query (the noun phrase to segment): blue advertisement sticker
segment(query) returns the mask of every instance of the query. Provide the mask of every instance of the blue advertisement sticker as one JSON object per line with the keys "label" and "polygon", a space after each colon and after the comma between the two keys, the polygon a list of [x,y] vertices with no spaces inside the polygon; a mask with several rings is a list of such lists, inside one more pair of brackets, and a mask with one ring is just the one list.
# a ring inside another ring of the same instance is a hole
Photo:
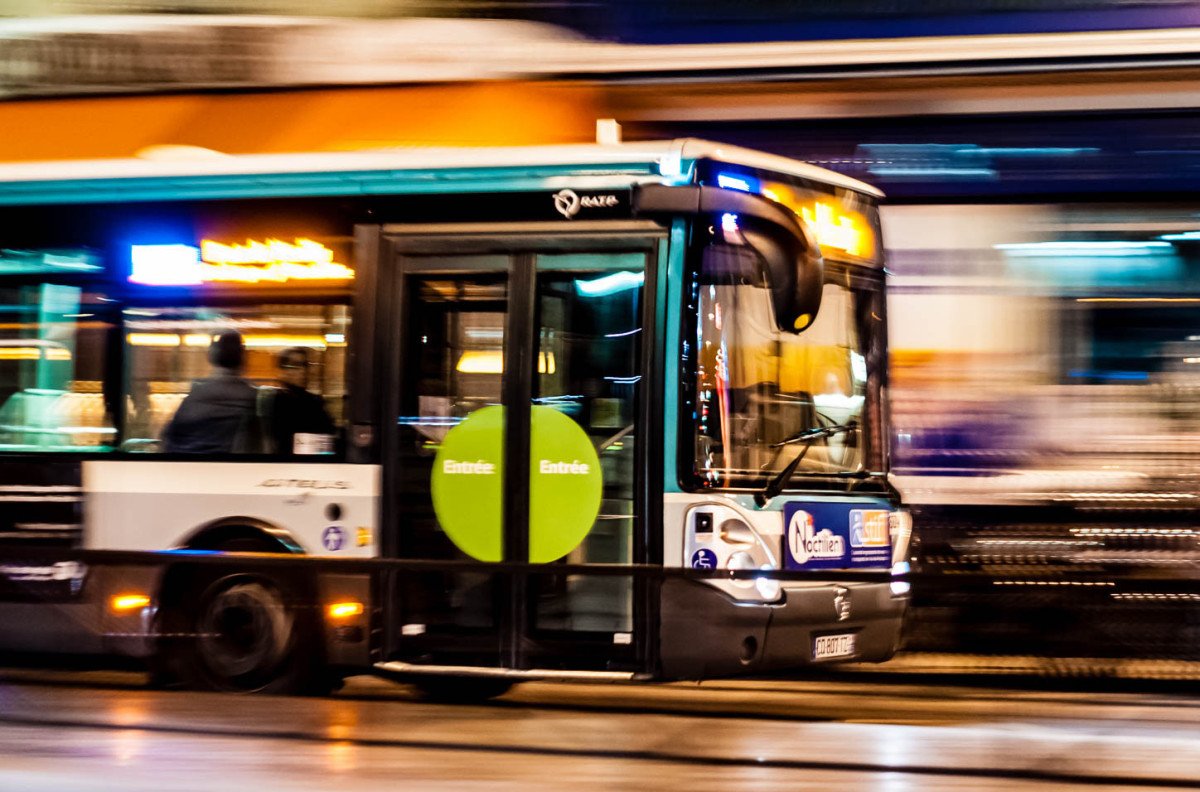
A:
{"label": "blue advertisement sticker", "polygon": [[884,509],[852,509],[850,513],[849,533],[852,563],[858,566],[890,566],[891,555],[889,521],[889,511]]}
{"label": "blue advertisement sticker", "polygon": [[785,536],[785,569],[802,569],[889,568],[891,555],[888,510],[886,502],[850,503],[790,502],[784,506]]}

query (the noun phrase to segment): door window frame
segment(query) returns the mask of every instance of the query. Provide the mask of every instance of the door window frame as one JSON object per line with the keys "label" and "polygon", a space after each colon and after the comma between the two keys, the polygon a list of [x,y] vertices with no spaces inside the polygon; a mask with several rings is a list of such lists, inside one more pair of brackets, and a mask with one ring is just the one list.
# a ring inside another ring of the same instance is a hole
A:
{"label": "door window frame", "polygon": [[[501,273],[489,264],[461,261],[450,267],[422,265],[422,257],[502,255],[508,257],[504,368],[501,390],[505,413],[503,560],[523,562],[528,558],[530,424],[538,338],[537,256],[558,253],[638,253],[645,256],[645,278],[642,288],[642,372],[644,385],[636,416],[641,437],[635,457],[633,564],[648,563],[660,542],[653,537],[662,530],[661,471],[653,471],[651,461],[661,457],[663,356],[659,299],[661,253],[668,243],[669,230],[652,221],[575,222],[567,229],[560,223],[417,225],[388,225],[360,230],[360,242],[378,252],[377,281],[366,285],[371,314],[364,317],[362,304],[355,307],[360,330],[370,322],[370,347],[358,346],[362,358],[373,358],[376,404],[352,406],[354,418],[381,428],[377,449],[383,469],[382,542],[383,555],[395,557],[401,552],[397,526],[398,469],[394,462],[398,449],[402,391],[409,386],[405,339],[409,278],[436,274]],[[500,629],[502,667],[528,669],[530,654],[551,658],[566,655],[566,642],[530,639],[531,621],[524,574],[513,575]],[[613,645],[609,651],[644,673],[652,670],[657,619],[647,579],[636,578],[632,583],[633,633],[631,645]],[[390,655],[399,648],[400,626],[390,617],[384,623],[384,651]]]}

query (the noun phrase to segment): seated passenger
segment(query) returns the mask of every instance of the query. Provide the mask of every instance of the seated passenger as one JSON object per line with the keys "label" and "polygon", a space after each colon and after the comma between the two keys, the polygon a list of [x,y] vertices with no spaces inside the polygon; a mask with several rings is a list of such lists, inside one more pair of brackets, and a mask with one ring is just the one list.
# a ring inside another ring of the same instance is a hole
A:
{"label": "seated passenger", "polygon": [[164,450],[168,452],[206,454],[255,453],[265,450],[257,413],[257,389],[242,377],[245,355],[243,339],[237,331],[225,331],[210,344],[208,355],[213,371],[210,377],[195,382],[163,433]]}
{"label": "seated passenger", "polygon": [[272,439],[277,452],[285,455],[331,453],[335,428],[321,397],[306,390],[310,362],[307,348],[293,347],[280,352],[278,362],[280,387],[271,401],[269,412]]}

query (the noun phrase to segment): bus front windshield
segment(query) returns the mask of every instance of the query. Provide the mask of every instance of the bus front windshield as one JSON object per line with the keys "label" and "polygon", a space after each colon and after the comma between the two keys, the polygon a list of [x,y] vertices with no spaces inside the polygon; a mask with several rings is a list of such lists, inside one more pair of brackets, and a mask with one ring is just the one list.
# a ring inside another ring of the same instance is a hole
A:
{"label": "bus front windshield", "polygon": [[695,314],[693,367],[694,460],[693,483],[704,488],[761,488],[799,457],[791,482],[813,475],[845,475],[860,472],[864,465],[864,438],[868,436],[867,329],[862,319],[873,317],[871,292],[856,290],[847,268],[827,264],[821,307],[811,327],[798,334],[779,330],[773,317],[770,293],[753,249],[720,241],[705,248],[692,284]]}

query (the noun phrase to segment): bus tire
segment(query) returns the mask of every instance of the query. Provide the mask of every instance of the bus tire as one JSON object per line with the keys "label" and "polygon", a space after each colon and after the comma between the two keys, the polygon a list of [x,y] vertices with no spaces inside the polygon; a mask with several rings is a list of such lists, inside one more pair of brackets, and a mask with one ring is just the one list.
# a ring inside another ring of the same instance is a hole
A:
{"label": "bus tire", "polygon": [[168,662],[184,685],[192,689],[290,694],[317,694],[326,692],[316,627],[312,622],[312,609],[297,603],[302,587],[263,575],[238,573],[196,576],[167,622],[179,631],[167,645]]}
{"label": "bus tire", "polygon": [[422,699],[442,703],[472,703],[484,701],[502,695],[513,687],[513,682],[502,678],[455,676],[439,676],[423,676],[410,679],[409,683],[415,688]]}

